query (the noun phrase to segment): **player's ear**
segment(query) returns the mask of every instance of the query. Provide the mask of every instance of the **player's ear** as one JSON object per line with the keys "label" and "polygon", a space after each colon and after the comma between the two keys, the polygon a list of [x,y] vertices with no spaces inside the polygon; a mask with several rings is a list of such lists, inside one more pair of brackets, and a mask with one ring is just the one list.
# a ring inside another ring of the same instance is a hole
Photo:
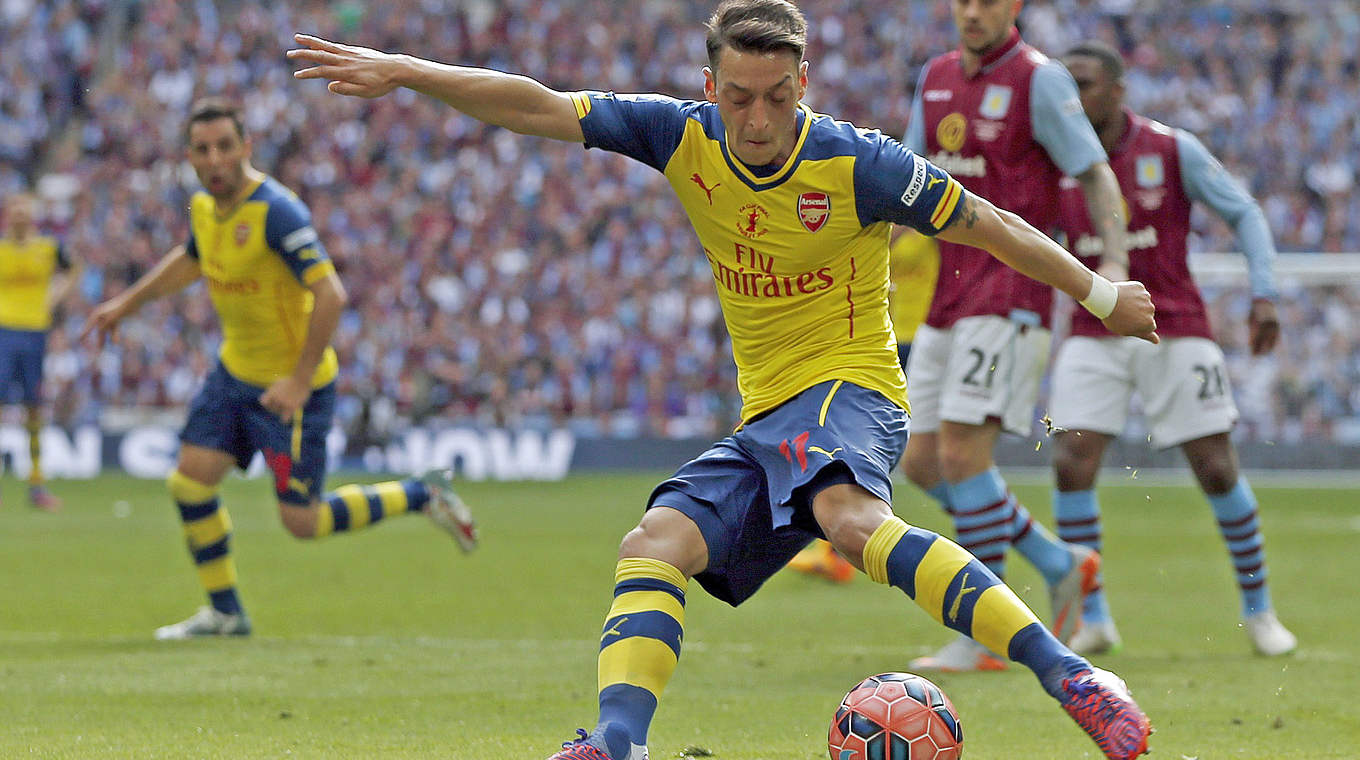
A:
{"label": "player's ear", "polygon": [[798,101],[802,100],[806,92],[808,84],[808,75],[809,65],[808,61],[804,60],[800,63],[798,77]]}
{"label": "player's ear", "polygon": [[706,65],[703,69],[704,79],[704,94],[707,101],[713,103],[717,103],[716,84],[716,77],[714,71]]}

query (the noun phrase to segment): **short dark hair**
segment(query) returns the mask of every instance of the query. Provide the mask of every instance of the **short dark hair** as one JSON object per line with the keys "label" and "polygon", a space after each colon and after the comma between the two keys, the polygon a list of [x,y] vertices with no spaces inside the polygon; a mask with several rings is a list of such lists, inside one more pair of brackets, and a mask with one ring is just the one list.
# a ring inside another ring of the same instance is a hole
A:
{"label": "short dark hair", "polygon": [[1100,40],[1086,40],[1077,44],[1067,51],[1064,57],[1083,56],[1095,58],[1100,62],[1102,68],[1112,81],[1119,82],[1123,80],[1125,72],[1123,57],[1115,48]]}
{"label": "short dark hair", "polygon": [[224,118],[230,119],[238,135],[244,140],[245,134],[240,108],[235,104],[225,99],[209,97],[198,100],[192,105],[189,117],[185,125],[185,133],[186,141],[192,124],[213,121]]}
{"label": "short dark hair", "polygon": [[718,57],[725,46],[741,52],[769,53],[785,50],[794,53],[798,61],[802,61],[807,41],[807,23],[801,11],[789,0],[723,0],[707,22],[706,48],[710,67],[716,71]]}

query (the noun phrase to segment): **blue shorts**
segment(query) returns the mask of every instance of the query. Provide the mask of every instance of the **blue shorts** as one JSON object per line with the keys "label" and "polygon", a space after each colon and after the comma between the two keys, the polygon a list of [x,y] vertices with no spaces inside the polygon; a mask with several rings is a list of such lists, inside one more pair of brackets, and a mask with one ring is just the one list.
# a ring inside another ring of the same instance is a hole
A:
{"label": "blue shorts", "polygon": [[713,596],[735,606],[746,600],[812,538],[824,537],[810,509],[814,496],[829,485],[856,483],[891,505],[891,473],[906,446],[909,422],[907,413],[878,392],[840,381],[827,381],[812,387],[773,410],[758,417],[681,468],[652,492],[647,507],[662,506],[677,509],[695,521],[708,547],[709,565],[696,579]]}
{"label": "blue shorts", "polygon": [[257,450],[261,452],[274,477],[276,493],[280,502],[297,505],[308,505],[322,493],[326,471],[326,437],[332,422],[336,399],[335,383],[315,389],[295,419],[287,423],[260,405],[259,399],[266,389],[234,378],[220,362],[205,380],[203,387],[190,403],[187,420],[180,436],[182,442],[231,454],[240,468],[246,469]]}
{"label": "blue shorts", "polygon": [[[47,337],[46,331],[34,331],[0,328],[0,403],[11,403],[18,402],[28,405],[37,405],[41,399],[41,384]],[[16,386],[19,390],[18,395],[13,392]]]}

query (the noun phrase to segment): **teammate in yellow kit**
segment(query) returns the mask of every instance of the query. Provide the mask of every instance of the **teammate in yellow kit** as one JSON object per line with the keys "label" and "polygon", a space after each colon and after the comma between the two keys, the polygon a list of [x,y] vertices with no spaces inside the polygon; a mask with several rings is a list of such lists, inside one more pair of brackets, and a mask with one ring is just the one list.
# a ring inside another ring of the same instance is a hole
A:
{"label": "teammate in yellow kit", "polygon": [[249,635],[252,627],[238,595],[236,571],[230,550],[231,522],[217,495],[220,481],[235,465],[244,469],[259,451],[272,471],[281,521],[293,536],[308,539],[365,528],[389,516],[425,512],[466,550],[474,548],[478,536],[470,514],[442,473],[372,485],[347,485],[325,494],[326,438],[334,413],[338,360],[329,343],[346,301],[345,290],[313,226],[308,208],[288,189],[250,165],[250,148],[237,107],[224,101],[206,100],[195,105],[187,124],[188,159],[205,188],[190,200],[190,237],[127,290],[94,309],[83,331],[107,334],[144,303],[179,291],[201,278],[205,281],[224,334],[217,365],[190,406],[177,463],[167,484],[178,507],[191,555],[210,603],[188,619],[156,630],[156,639]]}
{"label": "teammate in yellow kit", "polygon": [[77,282],[79,271],[57,238],[40,234],[37,225],[38,199],[27,192],[12,195],[4,204],[4,227],[0,239],[0,404],[11,403],[16,399],[26,407],[25,426],[29,436],[30,463],[28,497],[34,507],[48,511],[60,510],[61,501],[46,488],[41,465],[41,385],[47,336],[56,306],[65,300]]}

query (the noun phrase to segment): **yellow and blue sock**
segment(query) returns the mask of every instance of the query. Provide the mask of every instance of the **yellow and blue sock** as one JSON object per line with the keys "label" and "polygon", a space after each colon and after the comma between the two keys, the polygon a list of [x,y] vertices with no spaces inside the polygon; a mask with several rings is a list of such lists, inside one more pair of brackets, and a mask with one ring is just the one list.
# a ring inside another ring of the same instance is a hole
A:
{"label": "yellow and blue sock", "polygon": [[[1053,498],[1055,520],[1059,537],[1066,542],[1085,546],[1098,552],[1102,550],[1103,531],[1099,504],[1094,489],[1072,491],[1054,491]],[[1089,623],[1102,623],[1110,620],[1110,610],[1103,589],[1103,579],[1098,575],[1095,589],[1085,597],[1082,616],[1083,621]]]}
{"label": "yellow and blue sock", "polygon": [[1244,617],[1271,609],[1271,601],[1268,587],[1263,535],[1261,531],[1256,498],[1245,478],[1240,478],[1228,493],[1206,496],[1210,502],[1222,536],[1229,550],[1242,600],[1242,613]]}
{"label": "yellow and blue sock", "polygon": [[30,460],[31,466],[28,481],[30,487],[42,486],[44,479],[41,467],[41,442],[42,420],[38,414],[30,410],[25,423],[25,427],[28,434]]}
{"label": "yellow and blue sock", "polygon": [[425,511],[431,497],[429,487],[417,478],[373,484],[352,484],[342,486],[322,497],[318,506],[317,523],[314,537],[319,538],[335,533],[360,530],[389,517]]}
{"label": "yellow and blue sock", "polygon": [[[630,758],[632,745],[645,746],[649,727],[661,694],[676,668],[683,638],[685,591],[687,580],[677,568],[659,560],[628,557],[617,564],[614,598],[602,631],[598,664],[599,726],[615,730],[603,731],[609,754],[616,758]],[[626,730],[626,738],[617,730],[619,726]]]}
{"label": "yellow and blue sock", "polygon": [[237,572],[230,552],[231,524],[227,511],[219,505],[216,487],[200,483],[174,470],[167,479],[169,490],[178,507],[191,556],[196,566],[200,581],[214,609],[227,614],[241,614],[242,608],[237,588]]}
{"label": "yellow and blue sock", "polygon": [[1090,666],[1055,638],[1013,591],[980,561],[952,541],[927,530],[911,526],[893,516],[877,528],[868,541],[862,555],[866,572],[875,582],[889,584],[903,591],[935,620],[975,640],[993,652],[1001,653],[1032,670],[1049,693],[1061,699],[1061,679]]}

